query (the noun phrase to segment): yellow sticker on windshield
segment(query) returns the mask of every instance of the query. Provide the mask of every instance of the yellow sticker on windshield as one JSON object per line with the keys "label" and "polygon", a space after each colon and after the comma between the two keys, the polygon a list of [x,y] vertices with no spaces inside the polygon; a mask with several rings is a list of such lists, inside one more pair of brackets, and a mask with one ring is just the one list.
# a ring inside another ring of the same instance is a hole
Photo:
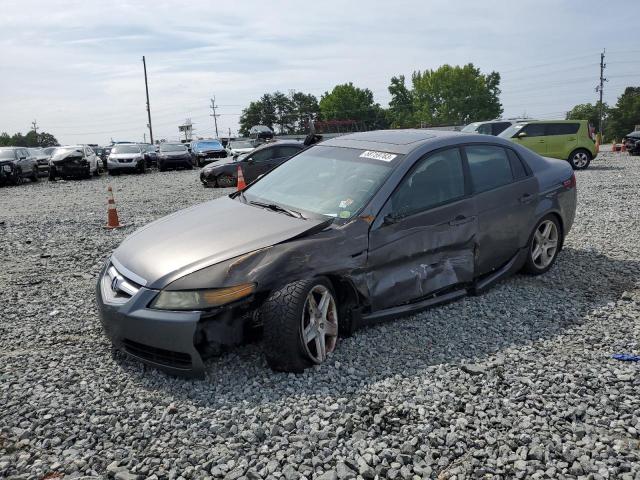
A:
{"label": "yellow sticker on windshield", "polygon": [[339,212],[339,217],[342,218],[349,218],[351,216],[351,212],[346,210],[344,210]]}

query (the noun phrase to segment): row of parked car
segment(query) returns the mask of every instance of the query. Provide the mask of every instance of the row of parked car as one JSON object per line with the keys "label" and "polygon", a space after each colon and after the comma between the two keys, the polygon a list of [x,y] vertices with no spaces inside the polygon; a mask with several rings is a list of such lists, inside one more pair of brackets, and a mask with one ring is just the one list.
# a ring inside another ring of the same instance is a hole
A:
{"label": "row of parked car", "polygon": [[144,173],[148,168],[156,167],[161,171],[172,169],[201,167],[218,160],[238,157],[252,151],[255,147],[253,141],[240,139],[229,142],[225,148],[219,140],[199,140],[189,143],[163,143],[156,145],[127,142],[120,142],[104,147],[87,144],[83,144],[44,148],[4,147],[0,148],[0,184],[21,184],[26,178],[34,182],[41,177],[48,177],[52,182],[60,178],[88,178],[106,172],[111,175],[118,175],[125,172]]}

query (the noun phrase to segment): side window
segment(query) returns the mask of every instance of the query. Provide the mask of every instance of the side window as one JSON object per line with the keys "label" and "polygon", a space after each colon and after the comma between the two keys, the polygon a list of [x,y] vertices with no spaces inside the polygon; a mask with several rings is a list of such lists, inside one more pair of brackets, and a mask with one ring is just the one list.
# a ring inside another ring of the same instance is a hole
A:
{"label": "side window", "polygon": [[527,172],[519,156],[511,149],[506,149],[509,158],[514,179],[517,180],[527,177]]}
{"label": "side window", "polygon": [[490,123],[484,123],[486,124],[481,124],[477,129],[477,133],[481,134],[492,135],[492,124]]}
{"label": "side window", "polygon": [[498,135],[507,128],[511,126],[511,123],[507,122],[501,122],[497,123],[493,123],[493,135],[496,136]]}
{"label": "side window", "polygon": [[91,147],[87,147],[86,150],[86,154],[90,156],[91,155],[94,153]]}
{"label": "side window", "polygon": [[288,158],[296,154],[301,150],[299,147],[295,146],[282,146],[278,147],[278,152],[276,155],[277,158]]}
{"label": "side window", "polygon": [[478,193],[493,189],[513,182],[513,176],[510,161],[504,148],[495,146],[479,146],[473,146],[465,147],[470,170],[471,177],[474,193]]}
{"label": "side window", "polygon": [[545,135],[545,124],[528,124],[522,128],[521,132],[525,132],[526,133],[528,137],[532,137],[543,136]]}
{"label": "side window", "polygon": [[568,135],[577,133],[580,125],[577,123],[552,123],[547,125],[547,135]]}
{"label": "side window", "polygon": [[273,158],[274,158],[274,154],[276,150],[276,148],[267,148],[260,150],[251,155],[251,159],[254,161],[258,163],[267,161]]}
{"label": "side window", "polygon": [[419,161],[410,174],[403,179],[399,187],[391,197],[391,214],[400,217],[423,211],[435,206],[463,197],[465,193],[465,188],[463,164],[459,149],[454,148],[434,153]]}

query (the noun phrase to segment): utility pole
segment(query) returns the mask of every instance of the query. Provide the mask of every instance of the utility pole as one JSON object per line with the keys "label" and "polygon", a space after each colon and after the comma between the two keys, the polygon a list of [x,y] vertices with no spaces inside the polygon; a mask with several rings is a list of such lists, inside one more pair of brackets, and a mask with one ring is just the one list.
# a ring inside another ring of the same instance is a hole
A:
{"label": "utility pole", "polygon": [[231,130],[229,127],[228,132],[228,140],[231,140]]}
{"label": "utility pole", "polygon": [[37,127],[37,122],[38,121],[34,120],[32,122],[32,129],[36,134],[37,136],[38,125]]}
{"label": "utility pole", "polygon": [[217,117],[220,115],[216,114],[215,96],[209,100],[211,100],[211,108],[213,113],[209,116],[212,116],[214,120],[216,134],[216,138],[220,138],[219,137],[217,122]]}
{"label": "utility pole", "polygon": [[599,92],[599,132],[600,138],[602,138],[603,130],[603,92],[604,82],[608,80],[604,76],[604,69],[606,68],[606,64],[604,63],[605,53],[604,49],[600,56],[600,81],[599,86],[596,87],[596,92]]}
{"label": "utility pole", "polygon": [[151,119],[150,106],[148,86],[146,63],[145,56],[142,57],[144,72],[145,85],[146,95],[146,105],[148,116],[148,126],[150,134],[150,140],[151,144],[155,144],[154,143],[152,128],[152,123]]}

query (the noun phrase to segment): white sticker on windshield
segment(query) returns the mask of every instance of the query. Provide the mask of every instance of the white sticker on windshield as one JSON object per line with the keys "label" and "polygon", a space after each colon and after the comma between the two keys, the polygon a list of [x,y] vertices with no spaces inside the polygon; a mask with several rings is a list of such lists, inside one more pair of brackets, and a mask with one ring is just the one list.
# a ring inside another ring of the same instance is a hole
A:
{"label": "white sticker on windshield", "polygon": [[365,151],[359,156],[362,158],[367,158],[389,162],[393,160],[397,155],[384,152],[372,151]]}

